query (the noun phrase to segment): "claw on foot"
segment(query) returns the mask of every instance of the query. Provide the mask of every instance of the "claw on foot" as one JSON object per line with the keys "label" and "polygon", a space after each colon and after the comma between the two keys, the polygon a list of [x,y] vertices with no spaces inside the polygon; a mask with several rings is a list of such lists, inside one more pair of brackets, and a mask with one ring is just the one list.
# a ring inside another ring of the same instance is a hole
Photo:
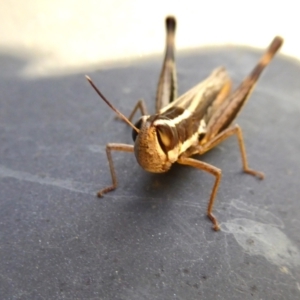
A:
{"label": "claw on foot", "polygon": [[217,223],[212,226],[212,227],[214,231],[219,231],[220,229],[220,227],[218,223]]}
{"label": "claw on foot", "polygon": [[102,191],[98,191],[97,193],[97,197],[100,198],[104,197],[103,196],[103,195]]}
{"label": "claw on foot", "polygon": [[244,170],[245,173],[258,177],[260,180],[263,180],[265,176],[264,173],[250,169],[246,169],[248,170]]}
{"label": "claw on foot", "polygon": [[108,187],[98,191],[97,193],[97,197],[102,198],[104,194],[108,193],[108,192],[112,191],[117,187],[113,186],[110,186]]}

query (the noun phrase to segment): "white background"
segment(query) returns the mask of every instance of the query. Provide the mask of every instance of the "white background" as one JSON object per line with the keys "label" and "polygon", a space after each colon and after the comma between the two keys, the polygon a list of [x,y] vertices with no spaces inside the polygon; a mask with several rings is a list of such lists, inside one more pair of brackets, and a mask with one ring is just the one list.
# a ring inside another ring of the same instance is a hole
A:
{"label": "white background", "polygon": [[234,0],[220,1],[160,1],[112,0],[108,1],[100,0],[78,1],[71,0],[33,1],[7,0],[1,2],[0,15],[0,52],[23,58],[27,62],[21,73],[28,76],[45,76],[76,72],[89,68],[107,67],[116,62],[129,62],[138,57],[146,57],[152,54],[162,54],[165,36],[164,23],[165,15],[175,15],[178,21],[176,41],[177,49],[183,49],[199,47],[207,45],[248,45],[254,47],[265,48],[276,34],[285,37],[285,43],[281,52],[300,59],[300,40],[299,1],[238,1]]}

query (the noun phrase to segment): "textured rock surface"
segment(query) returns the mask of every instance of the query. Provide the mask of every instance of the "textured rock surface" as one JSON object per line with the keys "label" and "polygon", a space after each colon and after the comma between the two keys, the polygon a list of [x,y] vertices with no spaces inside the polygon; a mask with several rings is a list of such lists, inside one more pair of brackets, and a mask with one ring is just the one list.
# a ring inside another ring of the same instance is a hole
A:
{"label": "textured rock surface", "polygon": [[[133,155],[120,153],[113,154],[120,188],[101,199],[96,198],[96,191],[111,182],[104,146],[109,142],[131,143],[131,130],[124,124],[115,120],[113,112],[102,102],[84,79],[84,73],[60,78],[26,79],[16,76],[26,61],[0,54],[0,136],[0,299],[138,299],[300,299],[300,242],[299,238],[300,126],[300,64],[296,61],[278,56],[265,72],[248,103],[237,120],[243,129],[250,166],[265,172],[266,178],[263,182],[242,173],[237,141],[233,137],[201,158],[223,170],[223,176],[214,211],[221,224],[222,232],[213,232],[205,213],[213,179],[209,174],[177,165],[165,174],[152,174],[144,172],[137,164]],[[102,91],[124,114],[128,114],[138,98],[145,98],[149,109],[153,112],[156,85],[162,58],[155,58],[138,62],[126,67],[103,70],[89,74]],[[179,92],[184,92],[209,74],[212,69],[220,65],[227,67],[236,85],[251,70],[260,55],[257,51],[232,47],[200,50],[178,54]]]}

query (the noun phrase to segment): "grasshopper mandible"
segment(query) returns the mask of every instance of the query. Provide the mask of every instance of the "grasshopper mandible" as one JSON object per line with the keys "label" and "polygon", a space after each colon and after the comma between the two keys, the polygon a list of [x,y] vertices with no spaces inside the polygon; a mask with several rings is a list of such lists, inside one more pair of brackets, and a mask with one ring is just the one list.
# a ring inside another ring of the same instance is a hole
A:
{"label": "grasshopper mandible", "polygon": [[[242,132],[241,128],[237,124],[231,125],[252,92],[254,86],[262,72],[282,45],[283,41],[282,37],[275,37],[270,45],[253,70],[231,94],[231,81],[225,69],[221,67],[213,71],[209,77],[176,99],[177,85],[174,52],[176,21],[174,17],[166,17],[166,50],[158,86],[156,100],[156,115],[147,115],[145,104],[142,100],[138,101],[128,119],[118,111],[99,91],[90,78],[86,76],[89,82],[100,96],[118,115],[122,119],[133,128],[132,134],[134,145],[111,143],[107,144],[106,150],[113,184],[97,192],[99,197],[117,188],[117,179],[111,153],[113,151],[134,152],[137,160],[141,167],[147,171],[155,173],[160,173],[168,171],[173,163],[177,163],[194,167],[212,174],[215,178],[207,209],[207,215],[212,222],[214,231],[220,229],[218,222],[212,211],[215,199],[220,183],[222,172],[219,168],[191,157],[192,155],[203,154],[213,148],[232,135],[236,135],[238,140],[244,172],[263,179],[265,174],[249,168],[246,153]],[[131,121],[138,108],[143,115],[134,126]]]}

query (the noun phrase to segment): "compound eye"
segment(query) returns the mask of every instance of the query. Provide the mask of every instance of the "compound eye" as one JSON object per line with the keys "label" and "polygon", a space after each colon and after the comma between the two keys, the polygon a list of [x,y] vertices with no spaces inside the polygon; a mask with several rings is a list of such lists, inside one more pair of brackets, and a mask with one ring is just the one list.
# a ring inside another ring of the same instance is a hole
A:
{"label": "compound eye", "polygon": [[[141,119],[144,117],[142,117],[135,123],[135,127],[140,130],[142,125],[143,120]],[[134,143],[138,134],[133,128],[132,132],[132,136]]]}
{"label": "compound eye", "polygon": [[176,146],[177,138],[176,130],[174,128],[169,126],[160,125],[156,127],[157,129],[157,136],[159,144],[163,151],[167,154],[167,152],[171,150]]}

